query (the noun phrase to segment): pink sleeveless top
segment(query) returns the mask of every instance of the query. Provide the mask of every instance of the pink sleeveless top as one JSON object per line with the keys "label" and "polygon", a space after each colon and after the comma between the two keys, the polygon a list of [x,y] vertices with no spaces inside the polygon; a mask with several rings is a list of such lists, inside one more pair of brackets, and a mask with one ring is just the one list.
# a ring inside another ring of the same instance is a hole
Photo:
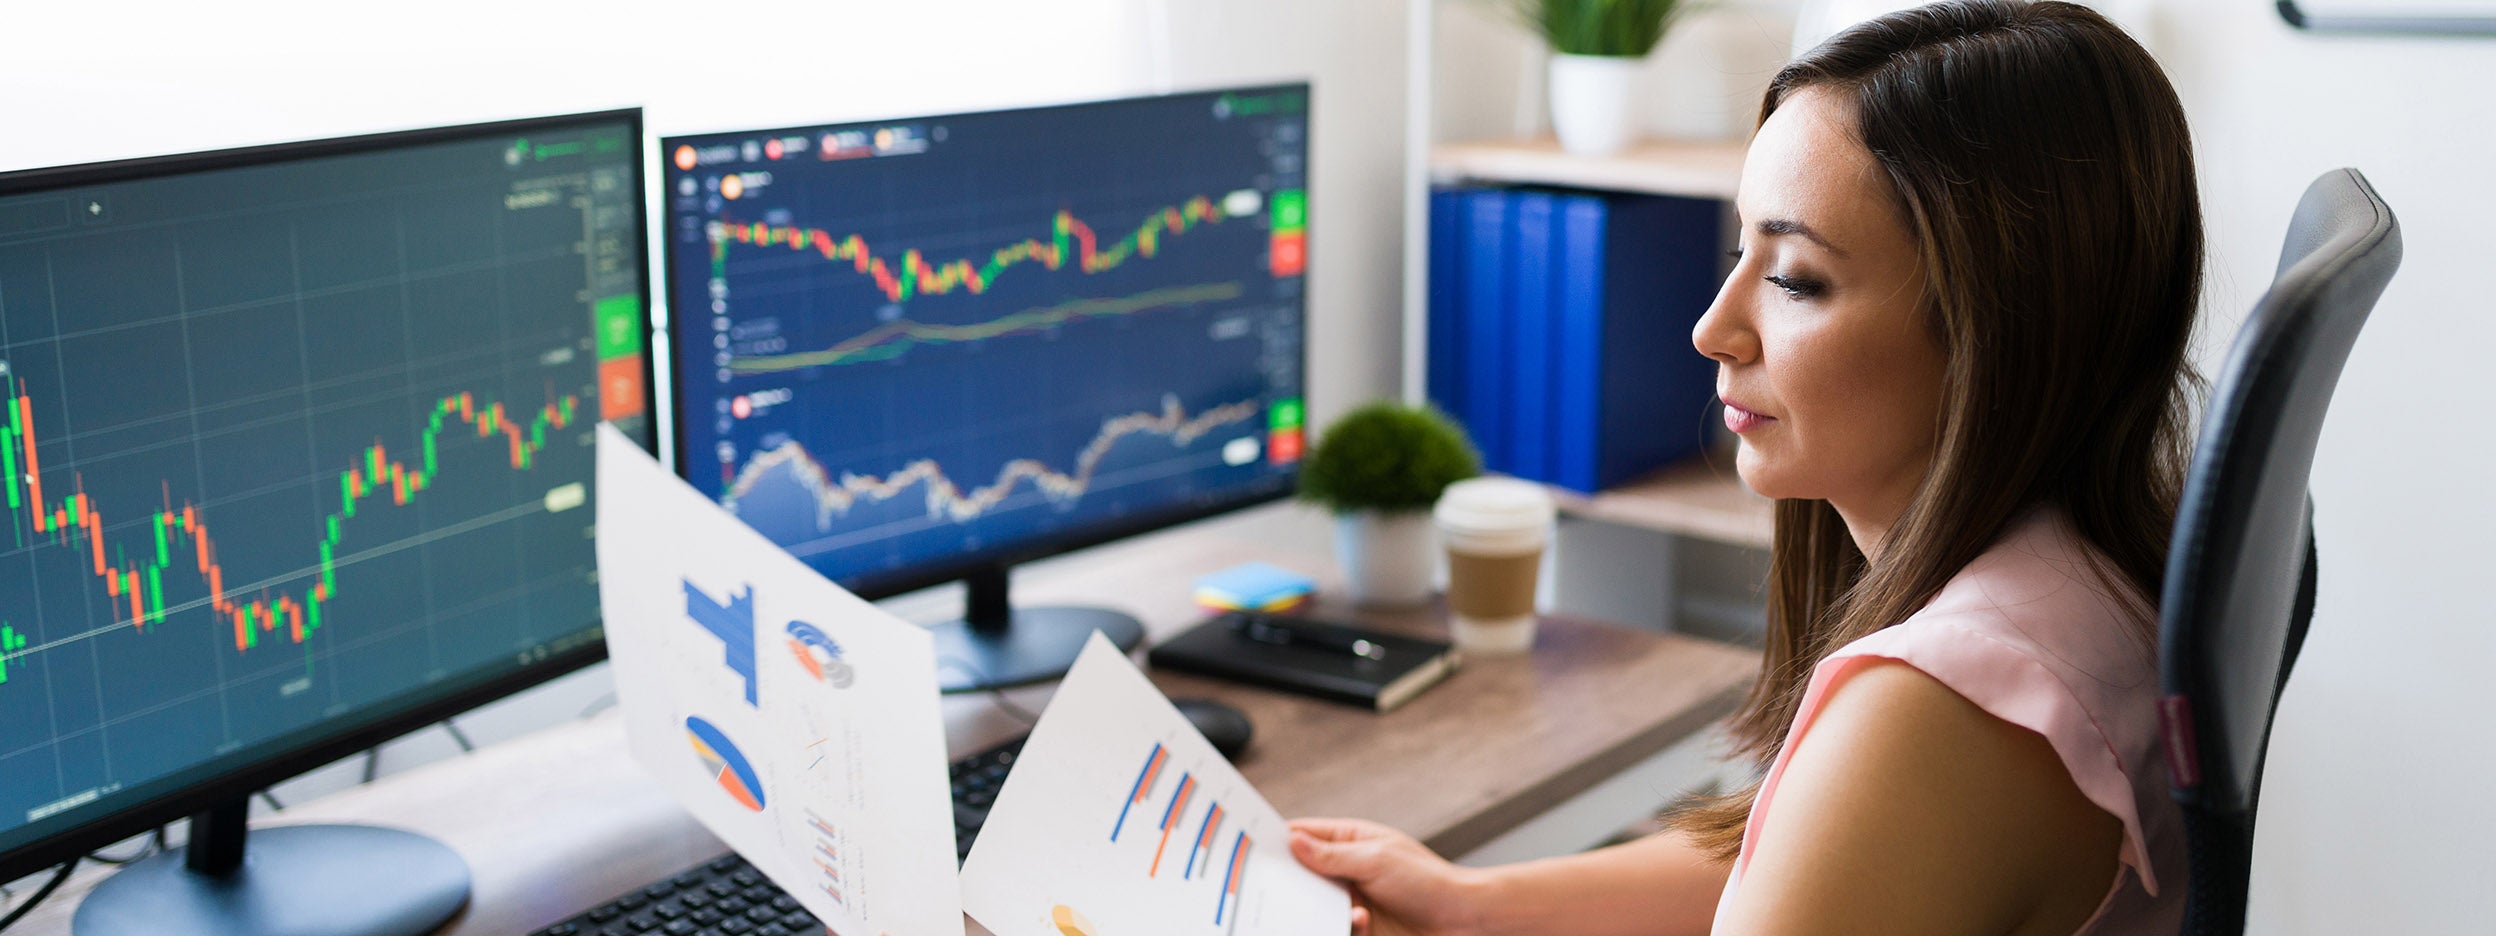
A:
{"label": "pink sleeveless top", "polygon": [[1997,717],[2046,737],[2086,798],[2121,821],[2123,832],[2117,877],[2095,913],[2077,932],[2081,936],[2178,933],[2182,916],[2186,859],[2181,814],[2170,798],[2156,707],[2159,683],[2146,612],[2110,595],[2084,558],[2090,550],[2058,509],[2029,510],[1996,544],[1952,578],[1928,605],[1904,622],[1852,642],[1816,666],[1783,749],[1762,782],[1716,920],[1722,924],[1790,756],[1835,684],[1852,672],[1881,659],[1905,662]]}

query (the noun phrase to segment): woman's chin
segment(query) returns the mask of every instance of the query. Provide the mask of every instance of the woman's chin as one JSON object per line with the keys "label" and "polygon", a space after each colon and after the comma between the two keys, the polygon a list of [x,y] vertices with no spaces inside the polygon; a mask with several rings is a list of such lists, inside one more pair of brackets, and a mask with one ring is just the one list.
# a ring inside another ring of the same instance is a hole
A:
{"label": "woman's chin", "polygon": [[1777,461],[1764,454],[1748,441],[1744,441],[1739,447],[1735,463],[1736,473],[1745,487],[1757,494],[1774,499],[1799,496],[1786,491],[1791,486],[1786,483]]}

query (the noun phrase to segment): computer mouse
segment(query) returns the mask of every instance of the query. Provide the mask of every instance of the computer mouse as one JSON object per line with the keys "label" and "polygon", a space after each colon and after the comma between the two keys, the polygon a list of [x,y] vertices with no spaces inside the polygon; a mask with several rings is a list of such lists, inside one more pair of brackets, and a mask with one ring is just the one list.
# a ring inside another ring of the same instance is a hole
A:
{"label": "computer mouse", "polygon": [[1247,748],[1254,734],[1253,725],[1245,713],[1226,703],[1209,699],[1193,698],[1172,701],[1176,708],[1225,758],[1236,760]]}

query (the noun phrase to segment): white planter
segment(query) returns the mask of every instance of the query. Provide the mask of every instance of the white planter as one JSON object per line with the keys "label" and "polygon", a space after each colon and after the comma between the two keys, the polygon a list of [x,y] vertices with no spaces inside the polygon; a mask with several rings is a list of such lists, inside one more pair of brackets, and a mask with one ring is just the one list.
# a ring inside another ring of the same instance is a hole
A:
{"label": "white planter", "polygon": [[1354,602],[1366,607],[1412,607],[1427,602],[1431,594],[1435,540],[1430,514],[1427,510],[1387,514],[1368,511],[1336,515],[1336,552]]}
{"label": "white planter", "polygon": [[1630,101],[1633,86],[1643,64],[1643,58],[1554,54],[1549,63],[1550,108],[1554,129],[1563,148],[1574,155],[1608,156],[1625,148],[1633,136]]}

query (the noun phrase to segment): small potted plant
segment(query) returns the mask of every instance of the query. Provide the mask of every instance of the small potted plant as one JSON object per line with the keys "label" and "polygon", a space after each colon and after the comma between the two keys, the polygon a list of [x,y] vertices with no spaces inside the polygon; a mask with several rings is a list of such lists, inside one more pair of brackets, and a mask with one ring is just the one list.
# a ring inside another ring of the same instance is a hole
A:
{"label": "small potted plant", "polygon": [[1581,155],[1608,155],[1624,148],[1631,138],[1630,91],[1643,60],[1660,43],[1677,11],[1684,6],[1682,0],[1504,0],[1527,25],[1541,35],[1553,52],[1549,65],[1549,101],[1554,129],[1565,151]]}
{"label": "small potted plant", "polygon": [[1446,486],[1480,474],[1481,458],[1461,428],[1434,409],[1382,401],[1362,407],[1340,418],[1319,438],[1301,468],[1299,496],[1335,514],[1337,552],[1355,602],[1373,606],[1419,605],[1429,598],[1434,554],[1430,511]]}

